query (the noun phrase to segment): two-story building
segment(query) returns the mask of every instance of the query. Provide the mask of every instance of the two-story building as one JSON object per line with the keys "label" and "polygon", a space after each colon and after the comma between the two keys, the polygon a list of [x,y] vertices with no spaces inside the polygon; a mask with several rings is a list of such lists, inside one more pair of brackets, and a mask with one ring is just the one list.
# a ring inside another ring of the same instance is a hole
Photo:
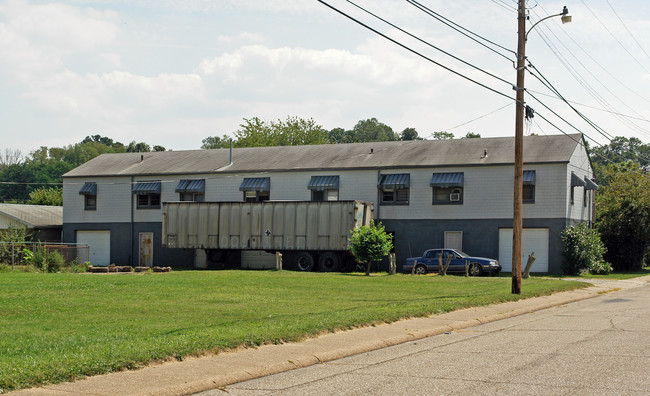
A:
{"label": "two-story building", "polygon": [[[398,267],[410,256],[420,255],[428,247],[455,247],[475,256],[498,258],[506,272],[511,268],[514,168],[514,137],[469,139],[383,142],[327,145],[269,147],[115,154],[101,155],[64,175],[64,242],[89,243],[94,264],[195,266],[204,267],[205,256],[198,252],[180,249],[164,249],[161,245],[161,202],[172,201],[356,200],[374,202],[374,217],[393,233]],[[524,262],[532,251],[536,258],[533,272],[561,272],[562,248],[560,234],[567,225],[593,221],[593,171],[582,135],[525,136],[524,143],[524,178],[523,247]]]}

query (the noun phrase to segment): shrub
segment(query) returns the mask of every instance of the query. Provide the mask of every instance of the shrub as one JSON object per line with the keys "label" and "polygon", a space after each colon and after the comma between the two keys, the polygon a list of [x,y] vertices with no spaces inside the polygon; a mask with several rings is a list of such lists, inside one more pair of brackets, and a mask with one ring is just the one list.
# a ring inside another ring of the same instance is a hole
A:
{"label": "shrub", "polygon": [[589,271],[591,274],[600,275],[605,275],[611,273],[613,270],[612,266],[608,263],[604,261],[599,261],[601,262],[594,263],[590,266]]}
{"label": "shrub", "polygon": [[23,261],[28,265],[45,272],[48,270],[48,264],[47,255],[45,247],[41,246],[35,246],[33,250],[26,248],[22,250],[23,257]]}
{"label": "shrub", "polygon": [[381,223],[377,224],[371,223],[370,226],[361,226],[351,231],[350,248],[357,260],[366,263],[366,275],[369,275],[371,261],[380,260],[385,256],[389,254],[392,247],[392,235],[386,233],[384,227]]}
{"label": "shrub", "polygon": [[65,264],[65,260],[58,250],[52,250],[47,256],[47,272],[57,272],[61,270]]}
{"label": "shrub", "polygon": [[573,226],[569,226],[562,232],[561,237],[565,245],[563,254],[565,259],[562,265],[562,269],[565,274],[572,275],[576,275],[584,271],[589,271],[593,267],[600,267],[606,250],[597,230],[588,228],[584,223]]}

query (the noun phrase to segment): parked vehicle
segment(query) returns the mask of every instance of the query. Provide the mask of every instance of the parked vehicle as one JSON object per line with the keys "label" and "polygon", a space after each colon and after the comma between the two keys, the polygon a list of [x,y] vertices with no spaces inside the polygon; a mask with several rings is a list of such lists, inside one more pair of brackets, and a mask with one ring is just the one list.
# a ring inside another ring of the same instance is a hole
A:
{"label": "parked vehicle", "polygon": [[497,260],[493,259],[478,257],[473,257],[459,250],[453,249],[448,249],[439,248],[426,250],[421,257],[406,258],[406,263],[403,267],[403,272],[412,272],[415,265],[415,273],[422,274],[439,271],[439,256],[442,255],[442,263],[445,265],[450,255],[452,257],[447,272],[452,273],[457,272],[464,273],[466,261],[469,263],[468,273],[472,276],[479,276],[484,274],[497,275],[501,270],[501,266]]}
{"label": "parked vehicle", "polygon": [[[283,254],[283,262],[286,267],[302,271],[310,271],[317,268],[321,271],[335,271],[353,269],[356,265],[348,245],[352,229],[364,225],[369,225],[373,217],[373,203],[359,201],[267,201],[259,202],[163,202],[162,245],[167,248],[205,249],[208,262],[221,263],[236,261],[242,250],[259,250],[271,253],[279,252]],[[219,264],[210,266],[219,269]]]}

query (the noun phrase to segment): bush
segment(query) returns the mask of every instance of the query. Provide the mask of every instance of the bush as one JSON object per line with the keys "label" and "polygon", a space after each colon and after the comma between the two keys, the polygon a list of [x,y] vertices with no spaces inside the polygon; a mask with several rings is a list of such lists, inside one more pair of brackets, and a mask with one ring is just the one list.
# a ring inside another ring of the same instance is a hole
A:
{"label": "bush", "polygon": [[65,266],[65,261],[63,257],[59,251],[53,250],[47,256],[47,272],[58,272]]}
{"label": "bush", "polygon": [[577,275],[584,271],[590,271],[592,267],[600,269],[603,265],[603,256],[606,250],[597,230],[588,228],[584,223],[573,226],[569,226],[562,232],[561,237],[565,245],[563,254],[565,259],[562,265],[563,272],[568,275]]}
{"label": "bush", "polygon": [[608,263],[604,261],[603,261],[596,263],[592,263],[592,264],[589,269],[589,273],[596,275],[606,275],[612,272],[613,270],[612,266]]}
{"label": "bush", "polygon": [[371,261],[380,260],[385,256],[389,254],[393,246],[392,241],[392,235],[386,233],[383,225],[380,223],[376,225],[372,222],[369,226],[361,226],[351,231],[350,248],[357,260],[366,263],[366,275],[369,275]]}
{"label": "bush", "polygon": [[39,270],[46,272],[48,268],[47,256],[46,249],[41,246],[35,246],[33,250],[26,248],[23,249],[23,261],[29,266],[31,266]]}

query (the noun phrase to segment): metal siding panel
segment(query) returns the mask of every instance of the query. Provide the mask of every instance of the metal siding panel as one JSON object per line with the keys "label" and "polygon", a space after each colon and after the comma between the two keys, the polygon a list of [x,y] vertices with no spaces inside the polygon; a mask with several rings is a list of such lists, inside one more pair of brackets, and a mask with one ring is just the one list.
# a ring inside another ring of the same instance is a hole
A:
{"label": "metal siding panel", "polygon": [[311,202],[307,204],[306,235],[306,248],[310,250],[314,250],[318,249],[318,206],[314,204],[313,206]]}
{"label": "metal siding panel", "polygon": [[275,203],[266,203],[262,205],[262,229],[261,244],[263,249],[271,249],[273,246],[273,239],[274,211],[274,207],[279,204]]}
{"label": "metal siding panel", "polygon": [[219,247],[222,249],[226,249],[230,248],[230,243],[231,241],[230,236],[230,232],[231,228],[230,225],[231,221],[230,218],[232,207],[231,209],[231,204],[225,203],[220,205],[219,228]]}

